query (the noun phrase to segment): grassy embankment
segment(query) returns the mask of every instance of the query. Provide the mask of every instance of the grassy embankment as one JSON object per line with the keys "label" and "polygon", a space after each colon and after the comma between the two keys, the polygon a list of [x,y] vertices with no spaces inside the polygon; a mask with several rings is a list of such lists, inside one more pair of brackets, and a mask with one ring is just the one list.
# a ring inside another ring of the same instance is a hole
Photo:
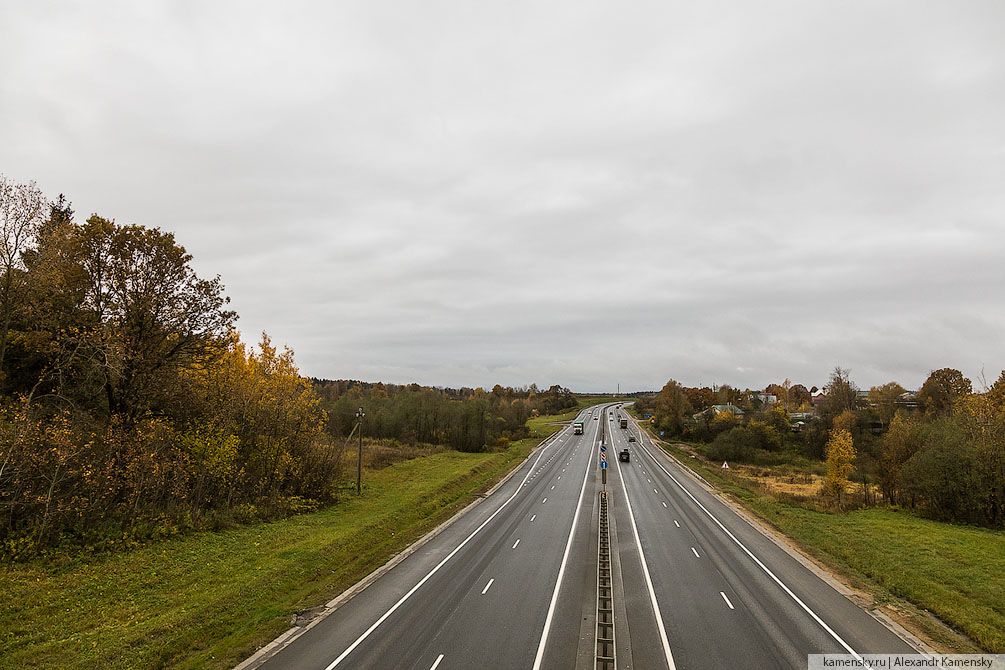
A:
{"label": "grassy embankment", "polygon": [[[802,549],[849,580],[856,587],[874,594],[876,607],[890,606],[899,619],[942,651],[966,653],[978,652],[970,640],[986,652],[1005,653],[1005,532],[925,520],[904,512],[880,508],[833,513],[815,510],[777,494],[752,479],[709,463],[689,450],[664,444],[665,449],[704,477],[719,490],[730,494],[735,500],[797,543]],[[970,639],[965,639],[925,615],[928,611]]]}
{"label": "grassy embankment", "polygon": [[364,496],[346,493],[344,501],[320,512],[218,532],[203,532],[158,542],[137,550],[68,559],[61,564],[39,561],[3,566],[0,576],[0,668],[229,668],[289,627],[291,614],[323,604],[461,508],[526,457],[538,440],[561,427],[553,423],[572,416],[535,418],[530,424],[541,436],[514,443],[502,452],[475,454],[444,451],[364,473]]}
{"label": "grassy embankment", "polygon": [[581,410],[595,405],[616,402],[628,402],[631,400],[623,397],[611,396],[598,396],[596,397],[577,397],[578,403],[578,408]]}

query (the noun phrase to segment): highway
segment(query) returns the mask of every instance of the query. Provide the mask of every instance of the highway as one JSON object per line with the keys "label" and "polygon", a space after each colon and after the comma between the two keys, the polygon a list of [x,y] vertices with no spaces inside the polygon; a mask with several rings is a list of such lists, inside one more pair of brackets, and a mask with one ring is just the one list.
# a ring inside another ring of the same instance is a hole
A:
{"label": "highway", "polygon": [[[328,670],[351,668],[434,670],[481,668],[595,668],[599,499],[602,488],[598,458],[601,439],[606,441],[610,461],[606,485],[612,546],[616,668],[801,668],[809,653],[847,653],[914,652],[910,646],[758,531],[657,449],[631,422],[629,429],[619,429],[613,405],[577,417],[586,423],[583,436],[566,428],[543,445],[494,492],[368,586],[269,657],[253,659],[245,668]],[[618,463],[616,453],[627,446],[633,455],[630,463]],[[630,433],[642,442],[627,442]]]}

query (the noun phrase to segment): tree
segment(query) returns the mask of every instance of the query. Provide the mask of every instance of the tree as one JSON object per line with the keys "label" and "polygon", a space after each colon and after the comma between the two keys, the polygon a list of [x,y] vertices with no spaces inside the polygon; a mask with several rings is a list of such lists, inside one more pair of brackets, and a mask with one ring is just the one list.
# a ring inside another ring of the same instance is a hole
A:
{"label": "tree", "polygon": [[[755,438],[757,448],[763,449],[769,451],[779,451],[782,446],[782,434],[773,426],[763,421],[755,420],[750,420],[745,429]],[[789,428],[786,423],[786,430]]]}
{"label": "tree", "polygon": [[963,397],[958,404],[957,420],[962,426],[974,447],[975,475],[976,485],[971,493],[972,498],[980,501],[979,522],[998,527],[1005,525],[1005,408],[1000,397],[990,392],[982,394],[975,394]]}
{"label": "tree", "polygon": [[810,391],[803,384],[795,384],[789,388],[789,397],[790,407],[799,407],[806,403],[810,403],[812,395]]}
{"label": "tree", "polygon": [[790,433],[790,418],[789,413],[785,407],[779,406],[773,407],[764,414],[764,419],[766,423],[774,428],[780,437]]}
{"label": "tree", "polygon": [[718,405],[719,404],[727,404],[739,402],[740,392],[727,384],[725,384],[718,387],[715,392]]}
{"label": "tree", "polygon": [[1000,410],[1005,411],[1005,370],[1003,370],[998,378],[985,394],[988,398],[992,405]]}
{"label": "tree", "polygon": [[841,428],[832,429],[825,451],[827,460],[827,468],[823,488],[823,492],[828,495],[836,495],[840,505],[841,495],[853,469],[853,464],[856,454],[852,436],[848,430]]}
{"label": "tree", "polygon": [[871,387],[868,393],[868,397],[870,404],[874,406],[878,417],[883,425],[889,424],[896,410],[896,404],[901,394],[907,392],[902,386],[892,381],[880,386]]}
{"label": "tree", "polygon": [[826,408],[827,414],[833,417],[846,410],[856,410],[858,387],[850,380],[849,371],[836,366],[830,377],[827,387],[827,395]]}
{"label": "tree", "polygon": [[930,514],[939,519],[972,522],[978,521],[982,499],[974,494],[979,488],[979,479],[975,463],[975,448],[955,419],[937,419],[918,426],[918,431],[921,444],[918,450],[904,465],[901,472],[901,481],[906,493]]}
{"label": "tree", "polygon": [[693,410],[702,410],[716,404],[716,394],[710,387],[695,387],[685,389],[689,401]]}
{"label": "tree", "polygon": [[48,203],[34,182],[22,184],[11,181],[6,176],[0,175],[0,233],[2,240],[0,247],[0,320],[0,371],[3,371],[11,323],[19,301],[18,295],[24,284],[25,275],[21,258],[23,253],[34,244],[39,229],[46,216]]}
{"label": "tree", "polygon": [[741,462],[749,460],[755,449],[759,448],[758,437],[755,433],[743,427],[734,427],[717,435],[712,442],[707,453],[709,458],[714,461],[727,461],[731,460]]}
{"label": "tree", "polygon": [[898,412],[891,419],[888,430],[882,439],[880,446],[879,473],[880,487],[886,499],[896,504],[903,504],[901,473],[903,466],[918,450],[920,443],[915,434],[914,428],[902,411]]}
{"label": "tree", "polygon": [[100,325],[100,331],[93,333],[93,343],[100,350],[108,411],[134,417],[158,403],[158,391],[171,386],[172,378],[180,370],[198,367],[219,353],[222,339],[232,328],[237,313],[222,308],[229,302],[219,278],[201,280],[190,266],[191,256],[175,242],[173,234],[137,226],[121,226],[93,215],[78,232],[82,267],[86,280],[85,305]]}
{"label": "tree", "polygon": [[691,408],[687,393],[682,385],[671,378],[663,388],[656,400],[655,406],[657,415],[657,420],[661,427],[673,434],[678,435],[682,433],[685,427]]}
{"label": "tree", "polygon": [[972,393],[972,383],[960,371],[949,368],[943,368],[932,372],[923,384],[918,396],[918,402],[924,409],[926,414],[933,417],[947,417],[951,415],[955,404],[957,400]]}

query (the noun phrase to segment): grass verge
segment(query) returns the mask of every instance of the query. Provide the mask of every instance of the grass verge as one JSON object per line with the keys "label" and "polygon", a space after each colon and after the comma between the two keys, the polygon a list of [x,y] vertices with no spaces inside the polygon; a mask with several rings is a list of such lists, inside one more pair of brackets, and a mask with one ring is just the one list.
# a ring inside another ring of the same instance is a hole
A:
{"label": "grass verge", "polygon": [[[512,444],[503,452],[474,454],[446,451],[365,473],[364,495],[315,513],[219,532],[203,532],[161,542],[133,551],[78,558],[57,565],[40,561],[5,566],[0,576],[0,668],[229,668],[289,627],[291,614],[325,603],[450,516],[526,457],[538,440],[528,439]],[[541,426],[542,436],[558,430],[559,426]]]}
{"label": "grass verge", "polygon": [[796,542],[800,548],[849,580],[855,587],[873,593],[876,607],[907,600],[907,606],[895,607],[915,630],[943,651],[971,653],[979,650],[924,616],[928,611],[990,653],[1005,653],[1005,532],[926,520],[891,509],[867,509],[841,513],[831,513],[807,509],[765,492],[675,446],[664,445],[665,449],[753,513]]}

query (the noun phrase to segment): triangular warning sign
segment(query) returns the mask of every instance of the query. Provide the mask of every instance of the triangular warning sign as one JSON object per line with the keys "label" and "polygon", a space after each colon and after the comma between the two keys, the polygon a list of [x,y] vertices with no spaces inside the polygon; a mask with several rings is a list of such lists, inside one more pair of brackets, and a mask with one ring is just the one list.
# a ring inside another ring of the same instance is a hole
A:
{"label": "triangular warning sign", "polygon": [[725,461],[724,461],[722,466],[722,469],[729,469],[729,466],[727,462]]}

